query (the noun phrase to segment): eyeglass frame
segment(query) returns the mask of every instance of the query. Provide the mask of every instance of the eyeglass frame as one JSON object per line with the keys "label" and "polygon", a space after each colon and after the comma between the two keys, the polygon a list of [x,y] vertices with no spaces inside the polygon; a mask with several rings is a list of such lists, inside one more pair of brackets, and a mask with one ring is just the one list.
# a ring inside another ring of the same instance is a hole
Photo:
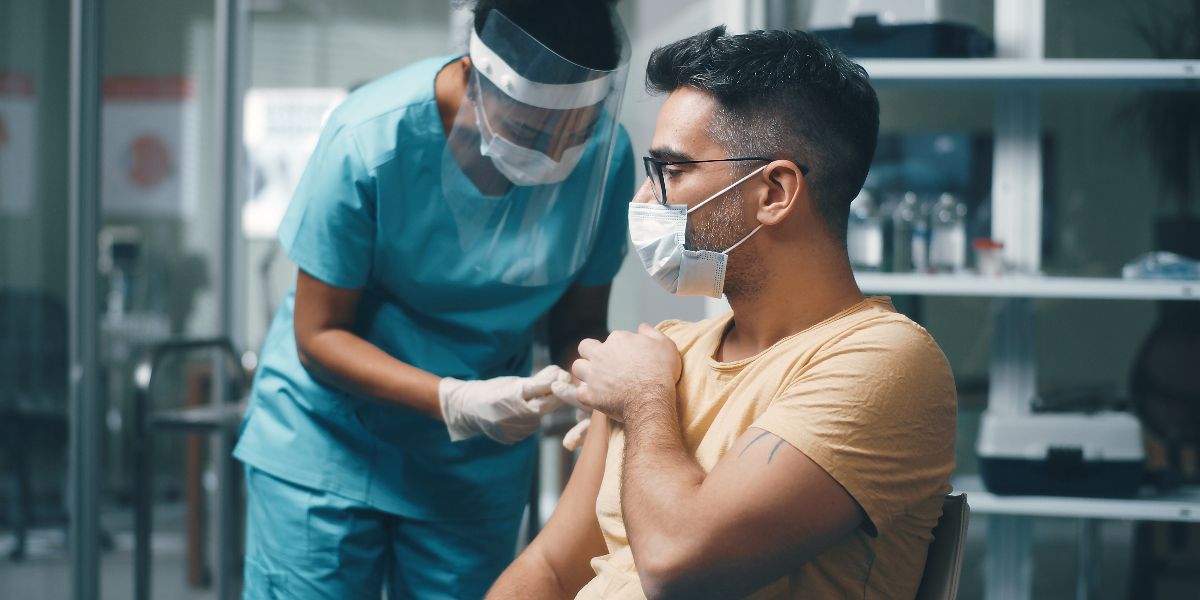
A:
{"label": "eyeglass frame", "polygon": [[[660,199],[654,194],[661,205],[666,206],[667,190],[662,169],[665,166],[722,162],[755,161],[772,162],[779,159],[757,156],[716,159],[676,161],[661,161],[649,156],[643,156],[643,163],[647,178],[653,183],[653,173],[657,174],[658,183],[662,193]],[[803,176],[807,176],[809,169],[806,165],[796,164]]]}

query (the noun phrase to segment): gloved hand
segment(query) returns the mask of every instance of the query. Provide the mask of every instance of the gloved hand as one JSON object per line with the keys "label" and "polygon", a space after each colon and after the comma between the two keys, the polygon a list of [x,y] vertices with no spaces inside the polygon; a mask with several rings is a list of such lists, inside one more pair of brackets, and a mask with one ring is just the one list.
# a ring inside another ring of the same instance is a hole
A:
{"label": "gloved hand", "polygon": [[576,417],[578,421],[564,436],[562,442],[563,447],[568,451],[573,452],[581,447],[586,438],[586,435],[590,427],[590,421],[589,412],[577,409],[576,413]]}
{"label": "gloved hand", "polygon": [[439,400],[444,420],[452,441],[460,441],[482,434],[502,443],[511,444],[524,439],[538,430],[542,416],[556,409],[562,402],[550,389],[555,381],[570,383],[570,374],[552,364],[531,377],[508,376],[476,381],[464,381],[449,377],[443,378],[439,385]]}
{"label": "gloved hand", "polygon": [[553,393],[565,403],[576,408],[576,414],[577,424],[564,435],[562,443],[564,449],[573,452],[582,445],[590,425],[590,410],[586,409],[578,400],[578,386],[567,382],[559,381],[552,383],[551,389]]}

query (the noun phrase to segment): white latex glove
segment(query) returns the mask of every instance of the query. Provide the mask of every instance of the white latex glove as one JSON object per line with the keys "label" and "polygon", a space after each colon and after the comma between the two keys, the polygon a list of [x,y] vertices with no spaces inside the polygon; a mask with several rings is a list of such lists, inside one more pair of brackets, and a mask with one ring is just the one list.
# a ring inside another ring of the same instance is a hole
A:
{"label": "white latex glove", "polygon": [[444,420],[452,441],[460,441],[482,434],[501,443],[511,444],[530,436],[539,429],[542,416],[561,406],[561,400],[552,393],[551,386],[554,382],[570,382],[570,374],[552,364],[531,377],[508,376],[476,381],[464,381],[449,377],[443,378],[439,385],[439,400]]}
{"label": "white latex glove", "polygon": [[565,403],[577,409],[577,411],[584,411],[586,416],[591,414],[591,409],[583,406],[578,399],[578,395],[581,384],[576,384],[571,382],[569,373],[566,380],[559,379],[551,383],[551,392],[557,397]]}
{"label": "white latex glove", "polygon": [[590,426],[590,421],[589,412],[577,409],[576,414],[578,421],[564,436],[562,443],[564,449],[573,452],[579,448],[583,444]]}
{"label": "white latex glove", "polygon": [[565,449],[573,452],[582,445],[590,425],[590,418],[591,411],[583,406],[578,399],[578,392],[579,386],[568,381],[556,381],[551,386],[552,392],[565,403],[576,408],[576,418],[578,422],[564,435],[562,444]]}

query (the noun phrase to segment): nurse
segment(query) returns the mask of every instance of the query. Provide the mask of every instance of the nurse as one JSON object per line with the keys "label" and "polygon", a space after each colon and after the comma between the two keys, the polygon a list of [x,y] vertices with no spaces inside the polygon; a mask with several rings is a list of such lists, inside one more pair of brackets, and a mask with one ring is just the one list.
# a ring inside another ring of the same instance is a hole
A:
{"label": "nurse", "polygon": [[245,463],[248,490],[245,598],[379,598],[383,588],[391,598],[479,598],[513,557],[519,521],[530,489],[534,443],[541,416],[561,405],[550,385],[569,376],[555,365],[531,374],[535,324],[544,321],[553,362],[569,366],[580,339],[605,335],[609,285],[625,255],[626,209],[633,192],[634,170],[628,137],[615,121],[626,78],[628,44],[609,2],[602,0],[480,0],[475,6],[468,55],[426,59],[359,88],[331,115],[279,231],[280,241],[300,272],[270,328],[235,456]]}

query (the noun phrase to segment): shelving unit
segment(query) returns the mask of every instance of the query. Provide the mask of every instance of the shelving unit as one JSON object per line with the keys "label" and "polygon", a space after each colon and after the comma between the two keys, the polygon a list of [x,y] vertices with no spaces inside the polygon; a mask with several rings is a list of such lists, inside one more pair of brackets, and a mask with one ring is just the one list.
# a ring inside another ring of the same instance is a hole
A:
{"label": "shelving unit", "polygon": [[1172,493],[1160,495],[1150,492],[1128,499],[1088,498],[1045,496],[1001,496],[987,492],[978,476],[958,476],[951,481],[955,491],[965,491],[972,512],[978,514],[1065,518],[1121,520],[1169,521],[1200,523],[1200,487],[1187,487]]}
{"label": "shelving unit", "polygon": [[[861,61],[877,88],[980,89],[995,93],[993,140],[992,237],[1004,243],[1004,262],[1022,273],[1041,273],[1042,177],[1040,91],[1047,88],[1200,89],[1200,61],[1044,59],[1044,0],[996,0],[994,25],[997,59],[881,59]],[[1127,280],[1111,278],[1016,275],[997,278],[968,275],[857,273],[860,286],[869,293],[993,298],[994,316],[990,364],[988,409],[1003,414],[1025,414],[1036,393],[1037,370],[1034,334],[1036,315],[1033,299],[1054,298],[1105,300],[1200,300],[1200,281]],[[1170,498],[1143,497],[1125,500],[1034,497],[999,497],[986,492],[977,478],[955,478],[955,488],[965,490],[973,512],[988,515],[985,597],[989,600],[1027,600],[1032,594],[1032,525],[1034,517],[1063,517],[1080,519],[1080,565],[1077,598],[1086,598],[1091,588],[1091,542],[1098,519],[1200,521],[1200,489]]]}
{"label": "shelving unit", "polygon": [[1062,87],[1067,86],[1146,86],[1191,89],[1200,89],[1200,61],[1184,60],[1081,59],[880,59],[859,61],[876,85],[902,86],[1008,86],[1013,85]]}
{"label": "shelving unit", "polygon": [[935,275],[876,273],[856,273],[856,279],[864,292],[870,293],[914,295],[1007,298],[1057,298],[1113,300],[1200,300],[1200,281],[1152,280],[1127,280],[1116,278],[1033,276],[1019,276],[985,277],[969,274]]}

